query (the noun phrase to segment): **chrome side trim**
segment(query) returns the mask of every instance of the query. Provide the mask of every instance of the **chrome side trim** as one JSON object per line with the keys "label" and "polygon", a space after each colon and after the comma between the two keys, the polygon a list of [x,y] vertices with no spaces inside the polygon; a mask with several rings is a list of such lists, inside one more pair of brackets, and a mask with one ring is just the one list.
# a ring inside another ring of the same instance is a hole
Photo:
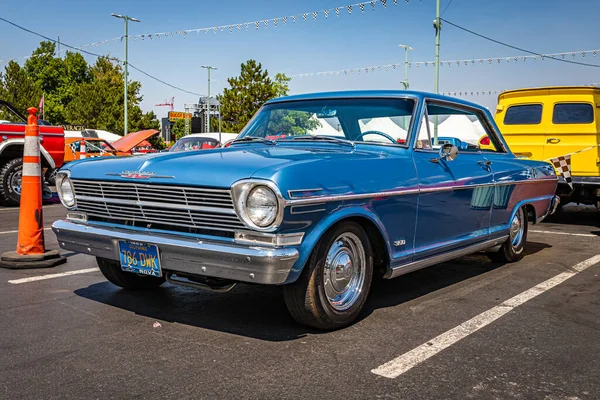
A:
{"label": "chrome side trim", "polygon": [[480,251],[485,250],[498,245],[507,240],[508,236],[504,236],[499,238],[468,246],[464,248],[433,256],[423,260],[419,260],[395,267],[384,277],[387,279],[391,279],[399,276],[408,273],[427,267],[447,261]]}
{"label": "chrome side trim", "polygon": [[359,194],[340,195],[316,197],[310,198],[288,200],[284,201],[286,206],[294,205],[298,205],[315,204],[328,202],[333,201],[340,201],[360,199],[376,197],[387,197],[403,195],[415,194],[419,193],[419,189],[406,189],[400,190],[386,192],[382,192]]}
{"label": "chrome side trim", "polygon": [[297,199],[286,200],[284,205],[288,206],[316,204],[334,201],[342,201],[353,200],[377,197],[387,197],[427,193],[450,191],[457,190],[472,189],[480,187],[500,186],[524,184],[543,183],[549,181],[556,181],[556,179],[545,178],[545,179],[497,182],[479,184],[465,185],[455,185],[444,187],[438,187],[410,189],[402,189],[385,192],[379,192],[359,194],[335,195]]}

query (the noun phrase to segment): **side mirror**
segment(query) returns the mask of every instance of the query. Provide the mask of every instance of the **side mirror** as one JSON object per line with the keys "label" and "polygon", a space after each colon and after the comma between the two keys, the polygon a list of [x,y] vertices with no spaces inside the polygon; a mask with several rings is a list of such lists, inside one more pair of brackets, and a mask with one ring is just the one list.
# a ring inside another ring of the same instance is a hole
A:
{"label": "side mirror", "polygon": [[441,145],[439,152],[440,158],[440,159],[444,159],[446,161],[453,161],[457,157],[459,152],[458,147],[452,144],[448,143]]}

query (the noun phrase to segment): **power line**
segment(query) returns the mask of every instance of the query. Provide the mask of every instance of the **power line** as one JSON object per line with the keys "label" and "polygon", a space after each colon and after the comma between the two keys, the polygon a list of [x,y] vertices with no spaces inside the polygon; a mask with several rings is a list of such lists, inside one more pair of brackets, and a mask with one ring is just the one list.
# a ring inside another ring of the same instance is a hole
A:
{"label": "power line", "polygon": [[452,4],[453,0],[450,0],[449,2],[442,12],[441,15],[443,15],[450,6]]}
{"label": "power line", "polygon": [[[496,40],[481,34],[475,32],[444,19],[440,19],[444,22],[454,27],[474,35],[489,41],[520,51],[534,55],[539,56],[543,56],[542,54],[528,50],[515,46]],[[554,60],[573,64],[592,67],[600,68],[600,65],[584,63],[562,59],[556,58],[549,58]]]}
{"label": "power line", "polygon": [[[168,83],[140,69],[136,67],[130,63],[128,63],[128,66],[134,69],[152,79],[156,81],[179,91],[200,97],[202,94],[195,93],[178,87]],[[27,32],[57,44],[57,40],[51,38],[39,33],[26,28],[15,23],[0,17],[0,20],[9,24],[19,29]],[[111,60],[122,62],[121,60],[115,57],[107,57],[106,55],[102,55],[84,50],[67,44],[61,41],[60,44],[65,47],[93,56],[103,58],[107,58]]]}

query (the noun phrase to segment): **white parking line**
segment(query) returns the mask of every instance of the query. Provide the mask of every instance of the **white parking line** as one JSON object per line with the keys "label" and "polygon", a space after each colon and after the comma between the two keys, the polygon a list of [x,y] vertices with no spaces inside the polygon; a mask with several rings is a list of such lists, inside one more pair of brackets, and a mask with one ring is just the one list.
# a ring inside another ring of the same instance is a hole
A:
{"label": "white parking line", "polygon": [[[0,235],[4,234],[17,233],[18,233],[18,230],[13,230],[9,231],[4,231],[0,232]],[[52,229],[50,228],[44,228],[45,231],[50,230]]]}
{"label": "white parking line", "polygon": [[517,295],[497,306],[484,312],[452,329],[445,332],[431,340],[404,354],[372,370],[374,374],[391,379],[396,378],[421,363],[480,329],[486,326],[524,303],[554,287],[590,267],[600,262],[600,253],[572,267],[570,271],[563,272]]}
{"label": "white parking line", "polygon": [[600,236],[593,234],[570,233],[566,232],[546,231],[534,230],[530,230],[528,231],[534,233],[549,234],[566,235],[573,236],[592,237],[599,238]]}
{"label": "white parking line", "polygon": [[73,275],[79,274],[83,274],[92,272],[99,271],[99,268],[89,268],[87,269],[75,270],[62,273],[53,274],[37,276],[13,280],[9,280],[8,283],[15,284],[19,284],[32,282],[36,281],[56,278]]}

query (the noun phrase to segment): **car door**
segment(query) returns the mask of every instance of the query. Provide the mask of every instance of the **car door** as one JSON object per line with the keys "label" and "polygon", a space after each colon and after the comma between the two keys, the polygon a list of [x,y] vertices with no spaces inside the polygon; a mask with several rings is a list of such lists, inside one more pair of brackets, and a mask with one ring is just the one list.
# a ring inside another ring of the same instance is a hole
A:
{"label": "car door", "polygon": [[[489,232],[494,187],[491,162],[479,150],[477,146],[480,134],[475,132],[471,120],[475,110],[447,103],[427,101],[424,114],[413,154],[413,158],[418,176],[419,194],[417,224],[415,238],[415,260],[487,239]],[[453,145],[459,144],[458,155],[452,160],[440,157],[439,148],[446,142]],[[465,119],[459,123],[456,117],[449,116],[458,116]]]}

